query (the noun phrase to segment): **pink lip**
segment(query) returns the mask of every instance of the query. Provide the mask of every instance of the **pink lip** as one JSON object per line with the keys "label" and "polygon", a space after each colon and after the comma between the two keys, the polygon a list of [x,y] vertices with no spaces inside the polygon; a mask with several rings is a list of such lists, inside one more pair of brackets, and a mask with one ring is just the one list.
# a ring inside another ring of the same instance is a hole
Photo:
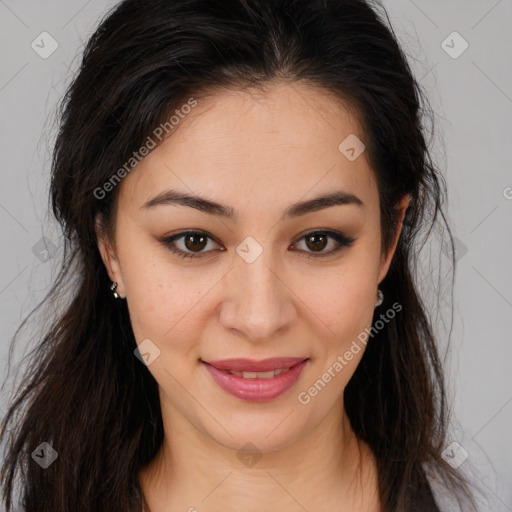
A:
{"label": "pink lip", "polygon": [[[238,398],[250,401],[260,402],[274,399],[292,387],[299,377],[308,360],[301,358],[276,358],[257,362],[245,359],[235,359],[210,362],[201,361],[205,367],[218,385],[227,392]],[[267,379],[258,378],[248,379],[231,374],[226,370],[261,372],[285,368],[289,368],[289,370],[277,376]]]}

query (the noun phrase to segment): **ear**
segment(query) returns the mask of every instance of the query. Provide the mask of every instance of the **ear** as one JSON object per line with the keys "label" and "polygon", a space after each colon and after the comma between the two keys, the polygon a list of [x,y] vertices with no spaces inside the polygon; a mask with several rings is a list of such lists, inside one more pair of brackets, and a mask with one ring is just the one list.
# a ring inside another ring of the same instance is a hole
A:
{"label": "ear", "polygon": [[383,255],[379,270],[378,284],[385,278],[388,271],[395,252],[399,237],[402,230],[404,216],[410,203],[411,197],[408,193],[399,201],[395,207],[398,212],[397,222],[392,243],[386,255]]}
{"label": "ear", "polygon": [[102,259],[110,279],[118,284],[116,291],[120,296],[121,298],[125,298],[125,293],[121,270],[115,247],[115,243],[107,233],[103,223],[103,219],[101,214],[97,214],[95,220],[95,226],[98,248]]}

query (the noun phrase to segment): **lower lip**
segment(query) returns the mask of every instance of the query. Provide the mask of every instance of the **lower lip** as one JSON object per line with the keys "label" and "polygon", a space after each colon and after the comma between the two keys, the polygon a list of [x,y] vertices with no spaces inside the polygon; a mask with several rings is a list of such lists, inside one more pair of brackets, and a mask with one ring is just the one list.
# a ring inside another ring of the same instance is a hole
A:
{"label": "lower lip", "polygon": [[227,392],[238,398],[250,401],[258,402],[271,400],[281,395],[294,385],[308,361],[308,359],[293,366],[287,371],[277,376],[271,378],[265,379],[260,378],[248,379],[234,375],[224,370],[220,370],[209,364],[202,362],[218,385]]}

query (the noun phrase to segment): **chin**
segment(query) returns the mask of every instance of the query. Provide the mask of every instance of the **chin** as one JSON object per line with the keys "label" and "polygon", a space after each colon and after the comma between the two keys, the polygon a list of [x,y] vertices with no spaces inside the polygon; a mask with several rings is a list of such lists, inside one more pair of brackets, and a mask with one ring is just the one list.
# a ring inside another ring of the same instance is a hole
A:
{"label": "chin", "polygon": [[225,412],[220,422],[222,426],[208,417],[208,424],[203,424],[202,429],[218,443],[227,448],[237,451],[242,450],[245,445],[253,445],[260,452],[264,453],[277,451],[288,447],[307,433],[308,429],[304,412],[290,406],[286,407],[282,406],[270,408],[267,404],[266,410],[261,410],[262,404],[255,404],[253,411],[244,406],[234,410]]}

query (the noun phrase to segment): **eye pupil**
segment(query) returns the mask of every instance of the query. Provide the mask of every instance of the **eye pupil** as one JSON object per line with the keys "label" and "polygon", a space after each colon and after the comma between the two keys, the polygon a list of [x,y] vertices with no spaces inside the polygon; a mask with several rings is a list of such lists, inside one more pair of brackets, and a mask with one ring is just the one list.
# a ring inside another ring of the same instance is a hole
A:
{"label": "eye pupil", "polygon": [[[206,246],[207,238],[205,236],[197,234],[192,234],[188,236],[187,236],[185,240],[185,244],[187,248],[188,249],[192,251],[197,250],[197,251],[201,251]],[[194,239],[198,239],[200,240],[199,244],[199,248],[196,243],[195,245],[194,243],[190,244],[189,242],[193,241]]]}
{"label": "eye pupil", "polygon": [[[309,235],[306,240],[307,246],[311,249],[317,249],[321,251],[325,248],[327,241],[327,237],[323,234],[319,234],[316,233]],[[310,246],[310,242],[315,239],[321,239],[320,243],[314,243],[313,241],[312,247]]]}

